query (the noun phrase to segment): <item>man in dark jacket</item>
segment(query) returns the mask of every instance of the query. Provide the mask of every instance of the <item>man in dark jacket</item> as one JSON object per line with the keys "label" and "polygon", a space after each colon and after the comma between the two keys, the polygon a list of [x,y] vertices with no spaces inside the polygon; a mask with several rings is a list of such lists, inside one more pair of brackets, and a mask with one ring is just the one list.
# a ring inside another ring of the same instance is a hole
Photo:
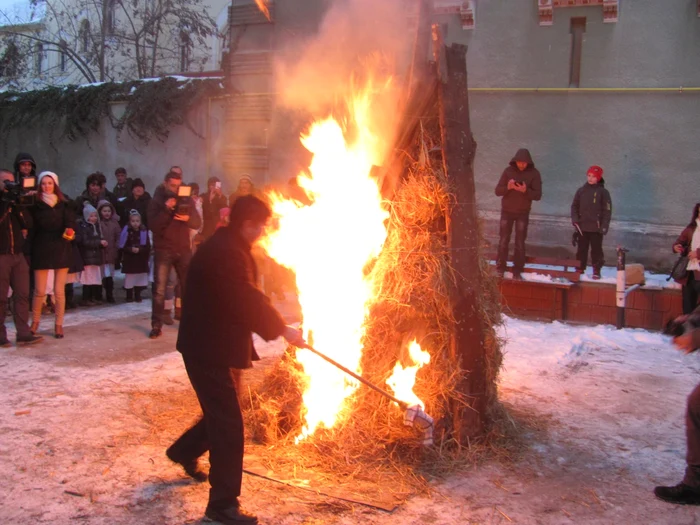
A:
{"label": "man in dark jacket", "polygon": [[[162,335],[165,307],[165,291],[170,271],[174,268],[182,289],[186,284],[186,277],[191,257],[190,229],[198,229],[201,224],[201,219],[191,198],[178,197],[178,190],[182,183],[181,174],[170,171],[165,177],[164,183],[157,188],[149,204],[147,216],[149,228],[153,233],[154,263],[154,288],[152,314],[152,328],[149,337],[156,338]],[[177,205],[185,205],[189,210],[188,214],[177,213]]]}
{"label": "man in dark jacket", "polygon": [[209,478],[211,486],[206,514],[208,518],[227,524],[238,523],[257,523],[257,518],[244,511],[238,501],[241,491],[244,444],[243,421],[237,397],[238,378],[241,369],[249,368],[256,357],[251,334],[256,333],[267,341],[283,336],[292,344],[299,346],[304,344],[301,332],[285,324],[281,316],[257,287],[257,270],[250,248],[260,236],[271,213],[268,205],[253,196],[245,196],[236,200],[231,209],[229,226],[219,228],[209,240],[204,242],[193,257],[184,295],[182,318],[176,347],[182,354],[186,369],[203,411],[203,417],[168,449],[167,454],[170,459],[182,465],[190,476],[203,481],[207,477],[198,469],[197,459],[209,449],[211,467]]}
{"label": "man in dark jacket", "polygon": [[[691,505],[700,505],[700,383],[695,388],[688,397],[686,415],[686,437],[687,441],[686,468],[685,475],[681,483],[674,486],[657,486],[654,490],[654,494],[660,499],[671,503]],[[700,307],[693,312],[675,320],[677,323],[686,324],[687,328],[682,335],[674,337],[673,343],[685,353],[689,354],[696,351],[700,348]]]}
{"label": "man in dark jacket", "polygon": [[115,170],[115,175],[117,182],[112,192],[116,199],[120,202],[132,195],[131,194],[132,184],[133,182],[131,178],[128,178],[126,168],[120,167]]}
{"label": "man in dark jacket", "polygon": [[109,201],[117,209],[117,201],[113,194],[106,189],[106,178],[103,173],[98,171],[89,175],[86,180],[86,190],[80,196],[76,198],[76,206],[80,216],[82,213],[83,207],[86,202],[90,204],[97,210],[100,201],[105,200]]}
{"label": "man in dark jacket", "polygon": [[226,197],[222,192],[220,180],[216,177],[210,177],[207,182],[208,190],[206,194],[202,195],[203,225],[202,235],[206,241],[213,234],[220,219],[220,209],[228,207],[228,202]]}
{"label": "man in dark jacket", "polygon": [[17,182],[21,182],[24,177],[36,177],[36,164],[31,154],[23,152],[17,153],[14,163],[14,177]]}
{"label": "man in dark jacket", "polygon": [[591,260],[593,268],[593,279],[601,279],[601,270],[604,264],[604,258],[602,246],[603,238],[608,232],[611,216],[612,204],[610,194],[604,187],[603,170],[600,166],[591,166],[587,172],[587,182],[576,193],[571,206],[571,220],[579,235],[577,258],[580,262],[579,272],[584,274],[587,264],[589,245],[591,252]]}
{"label": "man in dark jacket", "polygon": [[503,277],[507,267],[509,244],[512,230],[515,223],[515,242],[513,262],[513,279],[520,279],[525,263],[525,244],[532,201],[540,201],[542,194],[541,175],[535,167],[529,151],[523,148],[518,150],[501,176],[495,190],[496,195],[502,197],[501,215],[499,229],[499,244],[497,260],[497,270],[499,277]]}
{"label": "man in dark jacket", "polygon": [[14,175],[11,171],[3,169],[0,172],[0,346],[5,347],[11,346],[7,336],[5,321],[9,287],[12,287],[14,301],[13,318],[17,333],[16,344],[27,344],[40,341],[43,337],[32,335],[28,324],[29,316],[29,288],[30,270],[23,252],[25,239],[32,224],[31,215],[28,211],[22,210],[10,197],[4,182],[14,182]]}

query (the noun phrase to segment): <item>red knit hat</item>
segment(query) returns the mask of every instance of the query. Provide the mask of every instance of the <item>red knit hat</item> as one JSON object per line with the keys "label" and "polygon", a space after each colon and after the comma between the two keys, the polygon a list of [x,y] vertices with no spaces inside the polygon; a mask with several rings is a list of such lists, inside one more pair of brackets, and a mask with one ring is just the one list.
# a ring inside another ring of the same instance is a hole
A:
{"label": "red knit hat", "polygon": [[593,175],[599,181],[602,179],[603,175],[603,170],[600,166],[594,165],[587,170],[587,175]]}

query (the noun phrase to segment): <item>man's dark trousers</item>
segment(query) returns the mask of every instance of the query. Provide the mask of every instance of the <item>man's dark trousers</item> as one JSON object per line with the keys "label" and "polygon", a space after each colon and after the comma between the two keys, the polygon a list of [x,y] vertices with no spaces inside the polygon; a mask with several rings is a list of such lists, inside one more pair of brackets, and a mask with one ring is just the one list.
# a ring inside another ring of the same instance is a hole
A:
{"label": "man's dark trousers", "polygon": [[688,279],[685,285],[682,286],[683,313],[688,314],[698,307],[698,299],[700,296],[700,280],[696,279],[696,274],[700,273],[700,272],[690,271],[688,273]]}
{"label": "man's dark trousers", "polygon": [[522,273],[525,263],[525,243],[527,235],[529,220],[529,213],[511,213],[502,210],[501,214],[499,232],[499,244],[497,260],[497,270],[501,272],[505,272],[507,268],[509,246],[513,225],[515,225],[515,241],[513,263],[513,273]]}
{"label": "man's dark trousers", "polygon": [[683,483],[696,489],[700,490],[700,385],[697,385],[688,398],[687,403],[686,424],[687,446],[687,467]]}
{"label": "man's dark trousers", "polygon": [[583,232],[579,240],[577,257],[580,263],[580,271],[584,271],[586,269],[587,265],[589,246],[591,251],[591,262],[595,271],[600,271],[604,263],[604,258],[602,246],[603,238],[603,234],[598,232]]}
{"label": "man's dark trousers", "polygon": [[236,378],[238,370],[226,367],[216,367],[203,365],[185,357],[185,367],[203,412],[203,417],[180,437],[167,451],[170,458],[180,462],[190,462],[209,450],[210,454],[210,466],[209,481],[211,486],[208,507],[223,509],[236,504],[241,491],[244,449],[244,426],[236,389]]}
{"label": "man's dark trousers", "polygon": [[165,294],[171,269],[175,269],[181,288],[185,289],[187,271],[189,266],[192,255],[190,252],[180,254],[163,251],[156,251],[154,257],[154,289],[152,305],[152,327],[161,329],[163,324],[163,319],[165,307]]}
{"label": "man's dark trousers", "polygon": [[25,256],[21,254],[0,255],[0,341],[6,341],[7,335],[5,320],[9,289],[11,285],[13,292],[13,316],[18,338],[23,338],[32,336],[28,325],[29,315],[29,300],[28,302],[30,271]]}

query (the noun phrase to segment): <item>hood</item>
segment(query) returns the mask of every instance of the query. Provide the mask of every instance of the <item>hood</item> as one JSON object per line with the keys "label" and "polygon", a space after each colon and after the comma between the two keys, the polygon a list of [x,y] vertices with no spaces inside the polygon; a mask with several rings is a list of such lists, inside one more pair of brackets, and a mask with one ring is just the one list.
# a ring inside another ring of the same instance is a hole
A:
{"label": "hood", "polygon": [[163,203],[170,198],[177,198],[177,195],[170,191],[166,189],[165,184],[160,184],[156,189],[152,198],[158,202]]}
{"label": "hood", "polygon": [[91,213],[95,213],[97,210],[90,204],[86,202],[84,205],[83,210],[83,217],[85,222],[88,222],[89,217]]}
{"label": "hood", "polygon": [[36,163],[32,155],[28,153],[24,152],[19,152],[15,158],[14,165],[14,172],[17,173],[19,172],[19,164],[24,161],[29,161],[32,165],[32,176],[36,176]]}
{"label": "hood", "polygon": [[98,202],[97,213],[98,211],[98,216],[101,222],[103,220],[100,213],[102,208],[106,206],[110,207],[112,211],[112,216],[110,220],[119,222],[119,217],[113,204],[107,200],[103,199]]}
{"label": "hood", "polygon": [[510,163],[511,166],[516,167],[516,162],[527,162],[529,168],[534,168],[534,162],[528,149],[520,148],[516,153],[511,160]]}

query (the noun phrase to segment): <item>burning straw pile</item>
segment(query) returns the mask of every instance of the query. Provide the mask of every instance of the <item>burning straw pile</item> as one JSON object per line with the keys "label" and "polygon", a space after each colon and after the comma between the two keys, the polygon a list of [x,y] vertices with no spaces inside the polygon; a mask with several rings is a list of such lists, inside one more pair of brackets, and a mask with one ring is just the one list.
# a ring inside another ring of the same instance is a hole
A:
{"label": "burning straw pile", "polygon": [[[378,295],[369,312],[365,325],[364,350],[361,365],[362,375],[377,386],[388,390],[386,383],[397,361],[409,366],[407,351],[409,340],[416,339],[431,355],[430,363],[419,370],[414,391],[425,404],[425,411],[435,419],[434,446],[423,446],[421,431],[403,425],[403,412],[397,405],[363,385],[359,388],[332,429],[319,428],[314,434],[295,444],[295,439],[301,432],[303,373],[292,348],[267,375],[259,388],[244,400],[246,423],[254,442],[268,444],[267,459],[278,466],[287,462],[301,468],[308,467],[336,474],[399,472],[417,480],[416,474],[444,472],[472,459],[452,438],[452,418],[456,404],[464,402],[456,387],[462,373],[455,357],[450,354],[450,337],[454,323],[451,304],[455,291],[454,275],[449,263],[446,226],[453,200],[443,173],[425,164],[415,164],[410,167],[388,206],[390,213],[387,238],[379,258],[366,271],[373,272],[378,288]],[[493,385],[501,363],[499,344],[492,327],[501,316],[498,292],[484,264],[480,314],[488,327],[486,335],[488,370],[487,384]],[[489,394],[490,406],[495,406],[495,390]]]}

